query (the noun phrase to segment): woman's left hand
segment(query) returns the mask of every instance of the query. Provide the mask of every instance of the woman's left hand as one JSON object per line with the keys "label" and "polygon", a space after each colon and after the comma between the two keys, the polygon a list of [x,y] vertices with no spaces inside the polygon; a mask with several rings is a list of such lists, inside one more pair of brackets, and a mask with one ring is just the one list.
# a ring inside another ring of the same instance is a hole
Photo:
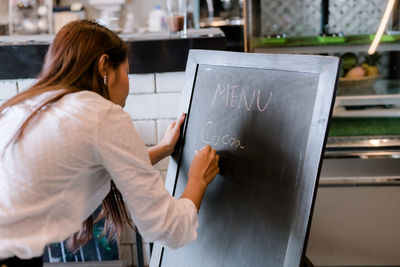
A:
{"label": "woman's left hand", "polygon": [[179,138],[181,126],[185,119],[185,115],[183,112],[182,115],[175,121],[169,124],[169,125],[165,134],[163,138],[160,142],[159,145],[165,148],[165,152],[167,153],[167,156],[171,155],[175,148],[175,146]]}

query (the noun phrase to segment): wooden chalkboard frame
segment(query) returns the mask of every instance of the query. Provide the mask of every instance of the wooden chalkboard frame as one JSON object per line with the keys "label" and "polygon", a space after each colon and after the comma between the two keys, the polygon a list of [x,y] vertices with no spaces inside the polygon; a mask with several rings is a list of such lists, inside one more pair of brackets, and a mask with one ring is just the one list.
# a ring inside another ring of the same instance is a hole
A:
{"label": "wooden chalkboard frame", "polygon": [[[311,181],[302,178],[297,194],[296,213],[291,228],[286,254],[283,266],[288,267],[299,266],[301,259],[305,253],[308,235],[316,193],[329,124],[329,119],[332,113],[335,95],[338,82],[341,63],[339,58],[327,56],[302,55],[263,54],[200,50],[191,50],[187,62],[185,82],[182,92],[178,116],[183,112],[187,114],[186,120],[189,120],[193,89],[195,85],[198,66],[203,64],[211,65],[289,71],[318,74],[319,78],[310,131],[308,136],[307,147],[304,162],[304,170],[300,177],[316,177]],[[166,181],[166,189],[174,196],[182,154],[182,145],[178,144],[177,149],[170,159]],[[156,243],[152,253],[150,267],[161,267],[164,249],[160,244]],[[186,128],[186,123],[182,128],[181,142],[184,143]]]}

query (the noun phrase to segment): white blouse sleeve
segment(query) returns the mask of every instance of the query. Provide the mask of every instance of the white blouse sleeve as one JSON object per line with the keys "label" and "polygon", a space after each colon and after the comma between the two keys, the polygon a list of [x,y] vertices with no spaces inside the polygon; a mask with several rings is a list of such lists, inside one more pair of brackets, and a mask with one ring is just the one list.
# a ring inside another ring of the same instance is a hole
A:
{"label": "white blouse sleeve", "polygon": [[176,199],[168,194],[170,193],[165,189],[163,180],[159,172],[153,168],[150,162],[147,150],[140,137],[134,127],[128,114],[123,111],[121,107],[113,104],[109,112],[98,126],[97,133],[97,144],[96,149],[101,163],[111,175],[112,179],[121,193],[131,213],[132,219],[139,230],[142,236],[150,241],[158,241],[163,245],[172,248],[177,248],[185,245],[193,241],[197,238],[196,230],[198,225],[197,209],[192,201],[188,199]]}

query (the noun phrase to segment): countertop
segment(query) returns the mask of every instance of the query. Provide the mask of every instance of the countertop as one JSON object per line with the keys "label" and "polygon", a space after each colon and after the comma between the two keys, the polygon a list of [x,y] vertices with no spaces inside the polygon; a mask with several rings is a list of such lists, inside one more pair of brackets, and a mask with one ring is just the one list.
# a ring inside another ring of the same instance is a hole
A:
{"label": "countertop", "polygon": [[[187,37],[183,38],[178,34],[168,34],[167,32],[135,34],[120,34],[121,38],[129,44],[129,51],[130,73],[145,73],[164,72],[185,71],[187,58],[190,49],[202,49],[225,50],[226,42],[224,33],[219,28],[208,28],[206,29],[190,29],[187,33]],[[42,68],[43,60],[48,48],[55,35],[30,35],[16,36],[0,36],[0,79],[9,79],[32,78],[36,77]]]}

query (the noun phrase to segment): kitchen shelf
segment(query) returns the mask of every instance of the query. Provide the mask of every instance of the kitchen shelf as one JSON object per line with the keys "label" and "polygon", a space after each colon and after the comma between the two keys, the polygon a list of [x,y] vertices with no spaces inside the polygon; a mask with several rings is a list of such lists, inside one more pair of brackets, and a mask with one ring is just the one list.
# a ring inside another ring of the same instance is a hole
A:
{"label": "kitchen shelf", "polygon": [[[357,52],[367,52],[372,41],[370,39],[370,35],[357,35],[355,36],[344,36],[345,40],[344,42],[336,43],[324,43],[319,40],[318,36],[306,37],[286,38],[287,42],[283,45],[275,44],[266,44],[262,42],[263,38],[253,38],[251,43],[254,44],[254,52],[259,53],[290,53],[313,54],[334,53]],[[396,40],[391,42],[386,42],[382,40],[377,49],[378,52],[391,51],[400,51],[400,41]],[[343,38],[342,36],[337,38]]]}

